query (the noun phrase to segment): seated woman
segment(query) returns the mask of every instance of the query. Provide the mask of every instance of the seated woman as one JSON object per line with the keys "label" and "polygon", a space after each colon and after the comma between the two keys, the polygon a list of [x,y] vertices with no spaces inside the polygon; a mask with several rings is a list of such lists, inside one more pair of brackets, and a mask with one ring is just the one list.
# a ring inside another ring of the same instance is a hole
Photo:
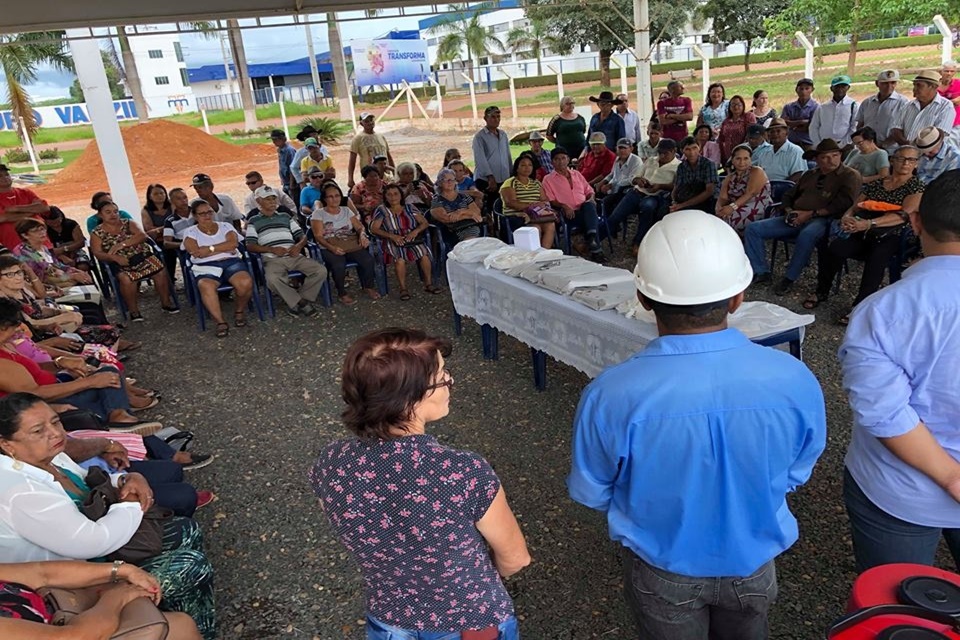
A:
{"label": "seated woman", "polygon": [[21,334],[21,314],[19,305],[11,300],[0,297],[0,396],[21,392],[33,393],[47,400],[52,400],[96,413],[107,423],[108,428],[152,434],[163,426],[156,422],[141,422],[130,413],[131,405],[126,392],[124,379],[116,367],[104,366],[96,371],[66,382],[60,382],[55,374],[45,370],[33,360],[20,354],[16,347],[16,341]]}
{"label": "seated woman", "polygon": [[[96,212],[88,217],[85,223],[88,235],[103,221],[100,214],[99,205],[104,202],[112,202],[112,195],[108,192],[99,191],[94,193],[92,197],[90,207]],[[133,218],[127,211],[119,210],[119,217],[124,220],[133,220]]]}
{"label": "seated woman", "polygon": [[[462,162],[462,157],[460,151],[456,148],[451,148],[446,150],[443,161],[442,168],[452,168],[451,163],[455,161]],[[474,174],[464,164],[464,172],[466,176],[472,178]]]}
{"label": "seated woman", "polygon": [[483,203],[484,193],[474,186],[474,180],[465,163],[459,159],[454,159],[445,167],[454,171],[457,184],[457,191],[469,196],[479,203]]}
{"label": "seated woman", "polygon": [[376,167],[369,165],[361,169],[362,180],[353,187],[350,196],[360,214],[362,222],[368,226],[372,220],[374,212],[383,203],[382,196],[384,183],[379,172]]}
{"label": "seated woman", "polygon": [[[347,405],[342,417],[351,436],[324,447],[309,473],[310,481],[335,532],[359,564],[365,587],[368,639],[379,640],[420,637],[457,638],[466,630],[477,631],[476,637],[516,640],[519,636],[512,599],[501,581],[531,563],[526,543],[496,473],[481,455],[445,446],[425,431],[428,424],[447,417],[454,378],[445,366],[451,343],[418,330],[393,328],[368,333],[349,347],[342,371],[342,395]],[[430,562],[410,562],[416,557],[429,557]]]}
{"label": "seated woman", "polygon": [[876,130],[866,125],[851,135],[854,148],[848,155],[844,161],[844,165],[857,170],[861,175],[863,185],[886,178],[891,172],[889,156],[886,149],[881,148],[876,144],[877,138]]}
{"label": "seated woman", "polygon": [[373,257],[368,250],[369,244],[366,231],[357,216],[347,207],[342,204],[343,193],[335,182],[326,182],[322,188],[322,196],[325,203],[323,207],[315,207],[310,217],[310,227],[315,241],[320,245],[322,259],[332,274],[340,302],[349,305],[355,304],[357,300],[348,294],[345,285],[346,265],[348,261],[356,263],[363,290],[371,300],[376,300],[381,297],[375,287],[375,273]]}
{"label": "seated woman", "polygon": [[549,202],[543,193],[542,186],[534,177],[536,167],[532,158],[526,154],[522,154],[514,161],[511,176],[504,181],[500,189],[500,194],[503,204],[503,214],[508,217],[503,221],[513,229],[526,225],[532,225],[539,228],[541,246],[548,249],[553,247],[556,231],[556,218],[541,221],[532,219],[528,212],[543,208],[549,208]]}
{"label": "seated woman", "polygon": [[403,203],[416,206],[419,211],[423,212],[428,209],[433,196],[432,184],[422,174],[414,162],[400,162],[397,167],[397,183],[404,192]]}
{"label": "seated woman", "polygon": [[752,165],[752,149],[745,143],[732,151],[730,171],[723,181],[715,210],[716,216],[725,219],[741,236],[747,224],[758,218],[762,218],[767,208],[772,202],[772,194],[769,180],[763,169]]}
{"label": "seated woman", "polygon": [[89,272],[68,265],[58,260],[51,250],[45,246],[48,239],[47,232],[47,226],[39,220],[28,218],[17,223],[16,230],[22,241],[13,251],[16,256],[41,279],[44,284],[59,288],[67,288],[77,285],[88,285],[94,282]]}
{"label": "seated woman", "polygon": [[85,249],[86,241],[79,224],[75,221],[66,217],[60,208],[51,205],[49,215],[45,219],[48,237],[53,247],[51,251],[55,258],[69,266],[86,271],[91,271],[90,259]]}
{"label": "seated woman", "polygon": [[459,192],[455,172],[450,169],[442,169],[438,174],[437,178],[438,192],[434,195],[431,205],[430,213],[434,220],[441,223],[445,238],[450,247],[459,241],[480,236],[480,225],[483,220],[481,212],[474,199],[469,196]]}
{"label": "seated woman", "polygon": [[218,291],[219,286],[228,284],[233,287],[236,295],[234,315],[235,327],[246,327],[246,310],[253,293],[253,280],[239,249],[241,237],[232,224],[217,221],[212,207],[205,201],[197,199],[190,204],[192,214],[197,223],[184,231],[182,247],[191,257],[193,275],[196,279],[202,302],[216,324],[216,336],[221,339],[228,335],[229,325],[224,321]]}
{"label": "seated woman", "polygon": [[[865,262],[858,292],[853,302],[853,307],[880,288],[884,272],[901,246],[901,233],[909,221],[910,214],[918,210],[924,186],[914,172],[921,155],[919,148],[906,145],[898,148],[890,160],[892,174],[882,179],[865,184],[857,201],[839,220],[839,234],[827,241],[827,245],[818,247],[817,291],[803,302],[803,308],[812,309],[828,298],[833,282],[847,258]],[[849,322],[849,313],[838,320],[843,326]]]}
{"label": "seated woman", "polygon": [[[121,613],[125,606],[138,598],[148,598],[156,604],[164,597],[159,584],[152,575],[131,564],[114,565],[105,563],[66,560],[0,564],[0,638],[31,638],[35,640],[52,640],[76,638],[86,638],[90,640],[109,640],[118,629]],[[53,612],[37,591],[45,586],[69,589],[82,589],[88,587],[101,587],[96,604],[90,609],[72,618],[62,627],[52,626]],[[195,622],[187,614],[170,612],[163,614],[169,624],[169,640],[201,640]]]}
{"label": "seated woman", "polygon": [[383,239],[382,243],[386,262],[393,263],[400,287],[400,300],[407,300],[411,297],[406,285],[406,266],[408,262],[417,262],[422,272],[425,292],[438,295],[442,290],[432,283],[432,273],[431,254],[425,235],[429,225],[421,213],[412,205],[403,203],[404,191],[398,183],[384,185],[383,194],[384,203],[376,209],[371,227],[371,233]]}
{"label": "seated woman", "polygon": [[[153,502],[153,494],[146,480],[137,473],[111,476],[111,482],[119,488],[121,502],[111,505],[106,515],[94,522],[79,511],[78,506],[87,496],[90,488],[84,483],[88,473],[64,453],[66,436],[56,412],[38,396],[28,393],[16,393],[0,400],[0,483],[0,554],[7,562],[22,562],[72,559],[85,560],[107,556],[127,544],[140,525],[143,515]],[[206,640],[214,640],[216,636],[212,567],[203,552],[201,530],[192,519],[174,517],[164,521],[163,549],[160,554],[141,563],[140,567],[157,578],[163,598],[159,605],[162,610],[184,612],[192,617]]]}
{"label": "seated woman", "polygon": [[91,232],[91,250],[97,259],[116,267],[120,293],[129,310],[132,322],[143,322],[144,320],[139,308],[139,287],[137,283],[146,278],[151,278],[161,299],[162,310],[171,314],[179,313],[179,309],[175,306],[171,296],[170,283],[163,261],[155,255],[152,247],[147,241],[147,237],[135,222],[121,219],[117,205],[112,202],[102,201],[99,205],[98,212],[103,221]]}
{"label": "seated woman", "polygon": [[711,160],[720,168],[721,166],[721,157],[720,148],[717,142],[713,140],[713,129],[707,124],[701,124],[695,128],[693,135],[701,149],[701,155]]}
{"label": "seated woman", "polygon": [[[174,208],[169,194],[164,186],[160,184],[150,184],[146,191],[146,200],[141,212],[141,221],[143,230],[149,238],[162,247],[166,218],[173,214]],[[163,249],[163,258],[170,281],[174,283],[178,258],[176,250]]]}

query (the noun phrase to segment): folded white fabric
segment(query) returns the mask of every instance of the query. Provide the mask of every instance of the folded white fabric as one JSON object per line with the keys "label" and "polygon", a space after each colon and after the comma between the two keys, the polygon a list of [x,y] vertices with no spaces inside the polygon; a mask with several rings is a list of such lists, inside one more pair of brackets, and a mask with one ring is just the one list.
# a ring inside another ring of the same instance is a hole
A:
{"label": "folded white fabric", "polygon": [[454,248],[448,254],[448,258],[456,262],[465,263],[477,263],[481,262],[491,253],[507,245],[498,238],[486,237],[481,237],[458,242]]}
{"label": "folded white fabric", "polygon": [[634,287],[636,286],[634,275],[629,270],[601,266],[599,270],[589,272],[579,276],[571,278],[563,292],[569,293],[577,289],[604,286],[609,286],[627,283]]}
{"label": "folded white fabric", "polygon": [[586,287],[574,289],[570,294],[571,298],[588,307],[600,311],[616,308],[620,305],[631,300],[636,301],[636,284],[631,280],[613,283],[609,285],[602,285],[594,287]]}
{"label": "folded white fabric", "polygon": [[543,287],[562,294],[567,294],[575,288],[583,286],[598,286],[604,284],[610,284],[624,280],[624,273],[631,282],[634,278],[625,270],[609,268],[577,257],[574,261],[570,261],[545,270],[538,284]]}
{"label": "folded white fabric", "polygon": [[[505,274],[512,277],[520,277],[521,272],[529,266],[540,265],[549,262],[554,262],[562,258],[565,259],[569,257],[564,255],[561,250],[554,249],[546,250],[541,250],[530,252],[529,261],[521,261],[522,257],[518,255],[510,258],[510,261],[517,263],[504,270]],[[499,268],[498,265],[493,268]]]}
{"label": "folded white fabric", "polygon": [[544,274],[547,270],[559,268],[562,264],[575,263],[579,264],[582,260],[573,256],[561,255],[554,258],[519,266],[506,272],[508,276],[519,277],[535,284],[540,284]]}
{"label": "folded white fabric", "polygon": [[509,245],[492,253],[484,261],[484,267],[504,271],[513,268],[553,259],[563,255],[560,250],[546,250],[538,249],[533,251],[521,249],[513,245]]}

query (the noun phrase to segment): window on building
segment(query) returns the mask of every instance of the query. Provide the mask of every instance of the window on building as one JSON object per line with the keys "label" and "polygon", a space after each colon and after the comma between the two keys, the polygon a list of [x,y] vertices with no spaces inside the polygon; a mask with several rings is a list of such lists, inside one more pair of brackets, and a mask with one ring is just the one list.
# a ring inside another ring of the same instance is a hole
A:
{"label": "window on building", "polygon": [[160,77],[155,77],[155,84],[158,85],[168,85],[170,84],[169,79],[167,76],[158,76]]}
{"label": "window on building", "polygon": [[500,33],[508,31],[510,26],[509,23],[502,23],[493,26],[493,33]]}
{"label": "window on building", "polygon": [[180,75],[183,86],[189,86],[190,84],[188,73],[187,69],[181,67],[180,71]]}
{"label": "window on building", "polygon": [[428,42],[428,46],[435,46],[439,43],[439,38],[431,38],[426,42]]}
{"label": "window on building", "polygon": [[163,54],[162,50],[155,49],[153,50],[149,50],[148,53],[150,59],[163,59]]}
{"label": "window on building", "polygon": [[179,62],[184,62],[184,58],[181,45],[179,42],[174,42],[174,48],[176,60]]}

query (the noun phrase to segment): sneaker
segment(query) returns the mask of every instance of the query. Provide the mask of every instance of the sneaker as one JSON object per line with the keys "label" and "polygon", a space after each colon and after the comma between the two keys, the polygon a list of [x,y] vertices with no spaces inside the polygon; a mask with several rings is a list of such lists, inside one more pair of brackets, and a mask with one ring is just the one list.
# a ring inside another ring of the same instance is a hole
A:
{"label": "sneaker", "polygon": [[144,319],[141,313],[137,312],[131,312],[130,314],[130,318],[131,322],[144,322]]}
{"label": "sneaker", "polygon": [[765,273],[755,273],[751,282],[751,286],[755,286],[766,285],[773,281],[770,272]]}
{"label": "sneaker", "polygon": [[191,453],[191,462],[187,464],[182,465],[184,470],[192,470],[201,468],[209,465],[215,460],[215,456],[212,454],[207,454]]}
{"label": "sneaker", "polygon": [[288,307],[287,310],[288,315],[292,317],[298,317],[301,315],[301,311],[300,307],[296,307],[294,308]]}
{"label": "sneaker", "polygon": [[107,425],[110,432],[119,433],[134,433],[143,436],[152,435],[161,430],[163,427],[162,423],[154,421],[149,422],[127,423],[110,423]]}
{"label": "sneaker", "polygon": [[165,312],[171,315],[174,315],[180,313],[180,309],[177,307],[172,307],[162,306],[161,309]]}
{"label": "sneaker", "polygon": [[300,307],[301,314],[307,317],[313,317],[317,315],[318,311],[315,306],[308,302],[304,302]]}
{"label": "sneaker", "polygon": [[778,296],[782,296],[788,293],[795,281],[789,279],[783,276],[773,288],[773,293]]}
{"label": "sneaker", "polygon": [[212,492],[208,490],[197,490],[197,500],[196,509],[199,509],[212,503],[218,500],[218,497]]}

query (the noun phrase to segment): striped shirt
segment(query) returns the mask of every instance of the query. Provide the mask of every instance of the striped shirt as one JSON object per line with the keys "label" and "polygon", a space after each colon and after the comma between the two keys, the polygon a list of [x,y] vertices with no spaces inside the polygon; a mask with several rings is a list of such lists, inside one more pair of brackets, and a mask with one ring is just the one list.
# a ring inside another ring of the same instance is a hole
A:
{"label": "striped shirt", "polygon": [[938,94],[926,107],[921,108],[919,101],[915,99],[907,103],[900,112],[895,127],[903,132],[907,140],[912,143],[917,137],[922,129],[929,126],[933,126],[941,130],[948,136],[951,132],[956,111],[953,104],[945,98]]}
{"label": "striped shirt", "polygon": [[929,184],[938,177],[945,172],[956,169],[960,169],[960,150],[949,141],[944,139],[937,154],[931,158],[925,154],[921,155],[917,169],[917,176],[925,185]]}
{"label": "striped shirt", "polygon": [[[275,247],[288,248],[299,242],[303,235],[303,231],[297,222],[288,213],[278,212],[270,216],[258,214],[250,218],[246,231],[246,241],[264,247]],[[263,257],[267,259],[274,257],[272,253],[263,253]]]}
{"label": "striped shirt", "polygon": [[[529,179],[526,185],[513,177],[509,177],[501,187],[501,193],[504,189],[511,188],[515,191],[515,199],[520,203],[524,205],[531,204],[542,200],[541,184],[534,179]],[[503,213],[506,215],[521,215],[525,212],[512,209],[504,202],[503,207]]]}
{"label": "striped shirt", "polygon": [[887,99],[881,102],[877,94],[872,95],[863,101],[857,116],[857,124],[858,128],[869,126],[875,130],[877,135],[877,146],[893,151],[898,146],[892,141],[887,141],[890,131],[899,120],[902,108],[909,102],[904,95],[894,91]]}
{"label": "striped shirt", "polygon": [[192,214],[184,218],[174,213],[166,217],[164,221],[163,237],[165,241],[182,241],[184,237],[184,231],[188,228],[195,225],[196,222]]}

